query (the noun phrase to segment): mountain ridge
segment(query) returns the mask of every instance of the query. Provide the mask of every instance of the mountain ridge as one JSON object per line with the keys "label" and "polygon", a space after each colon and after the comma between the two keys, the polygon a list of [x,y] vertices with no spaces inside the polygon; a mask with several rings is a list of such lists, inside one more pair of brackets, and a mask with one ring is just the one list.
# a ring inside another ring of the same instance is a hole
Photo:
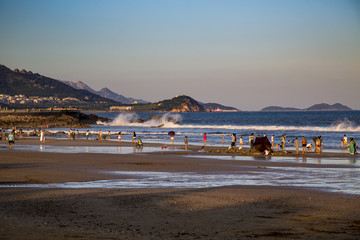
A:
{"label": "mountain ridge", "polygon": [[42,98],[53,98],[53,102],[60,105],[64,104],[68,105],[72,103],[87,104],[115,104],[115,101],[105,98],[86,90],[75,89],[61,81],[22,69],[20,72],[18,69],[12,70],[3,65],[0,65],[0,86],[1,94],[9,95],[13,96],[18,95],[24,95],[28,97],[36,96]]}
{"label": "mountain ridge", "polygon": [[302,109],[298,108],[288,107],[272,106],[266,107],[260,110],[261,111],[350,111],[354,110],[350,108],[349,107],[339,103],[336,103],[332,105],[325,103],[321,103],[319,104],[315,104],[307,108]]}
{"label": "mountain ridge", "polygon": [[80,89],[88,90],[89,91],[100,96],[113,100],[120,103],[127,104],[131,104],[135,102],[142,103],[148,103],[150,102],[141,99],[129,98],[126,97],[120,94],[116,93],[109,89],[110,88],[105,87],[98,91],[95,90],[90,87],[86,84],[80,81],[75,82],[69,81],[62,81],[65,83],[73,87],[73,88]]}

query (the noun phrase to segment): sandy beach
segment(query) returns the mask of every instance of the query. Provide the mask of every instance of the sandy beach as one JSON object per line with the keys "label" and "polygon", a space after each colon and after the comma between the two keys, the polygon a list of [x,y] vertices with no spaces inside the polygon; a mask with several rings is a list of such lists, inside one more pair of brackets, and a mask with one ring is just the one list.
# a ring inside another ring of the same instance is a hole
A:
{"label": "sandy beach", "polygon": [[[329,192],[299,187],[237,185],[207,188],[105,188],[29,188],[1,187],[0,202],[0,239],[360,239],[360,195],[353,195],[340,192]],[[181,173],[185,172],[208,173],[220,172],[230,174],[236,170],[246,173],[250,167],[263,171],[272,171],[270,167],[298,167],[300,163],[294,162],[250,161],[224,161],[206,158],[211,154],[199,152],[200,146],[191,146],[188,152],[181,151],[147,152],[139,154],[73,153],[46,152],[19,150],[20,146],[34,146],[39,145],[38,139],[17,141],[13,149],[8,149],[4,140],[0,152],[0,184],[44,184],[119,179],[119,175],[109,173],[109,171],[166,172]],[[54,146],[117,146],[117,142],[74,140],[54,140],[47,144]],[[308,157],[332,158],[337,157],[347,158],[350,154],[342,153],[323,153],[319,156],[309,153]],[[308,168],[321,169],[327,165],[307,164]],[[161,149],[159,144],[149,145]],[[121,146],[132,146],[129,142]],[[194,155],[200,155],[195,160]]]}

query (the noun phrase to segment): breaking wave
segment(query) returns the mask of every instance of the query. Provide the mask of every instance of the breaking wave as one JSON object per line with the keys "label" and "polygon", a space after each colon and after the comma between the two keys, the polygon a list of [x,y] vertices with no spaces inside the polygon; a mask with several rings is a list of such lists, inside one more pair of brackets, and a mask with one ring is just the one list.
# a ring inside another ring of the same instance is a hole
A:
{"label": "breaking wave", "polygon": [[296,126],[274,125],[207,125],[185,124],[179,124],[182,120],[181,115],[177,114],[167,113],[161,116],[142,122],[138,121],[140,119],[138,115],[134,113],[126,113],[124,114],[119,114],[112,122],[108,123],[102,123],[103,125],[116,126],[126,126],[149,127],[169,128],[180,129],[216,129],[237,130],[280,131],[303,131],[326,132],[360,132],[360,127],[353,122],[347,119],[346,118],[340,121],[337,121],[328,126]]}
{"label": "breaking wave", "polygon": [[140,119],[140,118],[137,114],[133,113],[127,113],[123,114],[123,113],[117,116],[112,122],[108,123],[102,123],[103,125],[118,126],[127,126],[148,127],[155,127],[176,128],[181,126],[178,123],[182,121],[182,117],[178,114],[175,114],[167,113],[161,116],[155,116],[154,118],[147,120]]}

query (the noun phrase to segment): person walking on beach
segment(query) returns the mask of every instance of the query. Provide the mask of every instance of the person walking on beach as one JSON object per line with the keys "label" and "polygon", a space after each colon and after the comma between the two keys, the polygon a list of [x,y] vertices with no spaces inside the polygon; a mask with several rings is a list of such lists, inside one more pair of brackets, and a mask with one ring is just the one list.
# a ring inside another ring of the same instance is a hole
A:
{"label": "person walking on beach", "polygon": [[306,151],[307,141],[306,139],[303,135],[302,140],[302,154],[306,154],[306,153],[307,149]]}
{"label": "person walking on beach", "polygon": [[206,132],[205,134],[204,132],[203,138],[203,142],[204,146],[206,146],[207,138]]}
{"label": "person walking on beach", "polygon": [[189,150],[188,149],[188,138],[186,135],[184,139],[185,147],[185,151]]}
{"label": "person walking on beach", "polygon": [[110,140],[111,136],[111,132],[109,130],[108,132],[108,140]]}
{"label": "person walking on beach", "polygon": [[136,134],[137,133],[133,132],[132,143],[136,143]]}
{"label": "person walking on beach", "polygon": [[90,133],[88,129],[85,135],[86,136],[86,140],[88,140]]}
{"label": "person walking on beach", "polygon": [[9,147],[12,148],[12,145],[15,144],[14,139],[14,131],[13,131],[9,133],[8,137]]}
{"label": "person walking on beach", "polygon": [[295,138],[294,145],[296,149],[296,154],[300,153],[299,152],[299,149],[300,143],[298,139],[299,138]]}
{"label": "person walking on beach", "polygon": [[274,148],[274,134],[273,136],[272,134],[271,139],[272,148]]}
{"label": "person walking on beach", "polygon": [[122,137],[122,133],[120,132],[118,132],[118,137],[117,135],[118,141],[119,145],[121,142]]}
{"label": "person walking on beach", "polygon": [[45,132],[43,128],[40,133],[40,141],[41,143],[45,143]]}
{"label": "person walking on beach", "polygon": [[243,142],[243,138],[241,136],[239,139],[239,150],[242,149]]}

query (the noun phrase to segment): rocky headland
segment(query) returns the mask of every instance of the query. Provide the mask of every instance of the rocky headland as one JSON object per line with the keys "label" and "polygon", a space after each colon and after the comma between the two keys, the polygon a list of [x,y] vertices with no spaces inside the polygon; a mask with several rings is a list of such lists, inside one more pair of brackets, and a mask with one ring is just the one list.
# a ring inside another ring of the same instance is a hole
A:
{"label": "rocky headland", "polygon": [[48,111],[46,112],[0,112],[0,128],[10,128],[14,127],[23,128],[41,128],[50,127],[48,128],[57,127],[85,128],[92,124],[96,124],[97,121],[105,122],[109,122],[110,119],[105,118],[92,114],[85,114],[78,111],[64,111],[54,112]]}

